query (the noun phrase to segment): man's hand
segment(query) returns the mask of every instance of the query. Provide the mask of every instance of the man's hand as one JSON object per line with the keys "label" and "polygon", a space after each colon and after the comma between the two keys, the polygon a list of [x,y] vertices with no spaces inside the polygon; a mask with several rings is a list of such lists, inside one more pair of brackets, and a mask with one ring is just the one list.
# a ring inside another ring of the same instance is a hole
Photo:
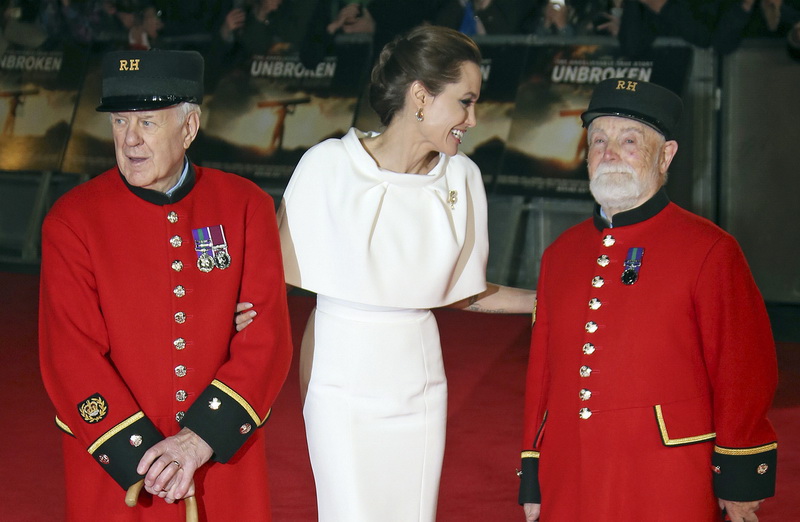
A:
{"label": "man's hand", "polygon": [[248,302],[241,302],[243,303],[238,303],[236,307],[235,322],[237,332],[241,331],[249,325],[257,314],[256,310],[250,310],[253,308],[253,304]]}
{"label": "man's hand", "polygon": [[658,14],[667,2],[669,0],[638,0],[643,4],[649,8],[654,12]]}
{"label": "man's hand", "polygon": [[212,448],[200,437],[188,428],[183,428],[180,432],[173,436],[168,437],[147,450],[137,466],[137,473],[146,474],[144,484],[146,491],[165,500],[168,504],[194,494],[193,476],[196,470],[208,461],[213,453]]}
{"label": "man's hand", "polygon": [[335,18],[327,27],[328,34],[334,34],[345,26],[351,24],[355,23],[361,14],[361,7],[358,3],[354,2],[346,5],[341,9]]}
{"label": "man's hand", "polygon": [[760,5],[764,19],[769,30],[773,32],[777,30],[780,23],[781,13],[781,7],[784,0],[762,0]]}
{"label": "man's hand", "polygon": [[540,513],[540,509],[541,505],[532,503],[525,503],[523,506],[524,509],[525,519],[526,522],[535,522],[539,520]]}
{"label": "man's hand", "polygon": [[763,499],[758,501],[744,502],[731,501],[720,499],[718,501],[720,508],[726,511],[728,520],[732,522],[758,522],[758,518],[755,513],[759,509]]}
{"label": "man's hand", "polygon": [[341,30],[346,34],[361,34],[359,33],[371,34],[375,32],[375,22],[371,14],[368,9],[364,8],[361,15],[353,20],[344,24]]}
{"label": "man's hand", "polygon": [[601,13],[601,16],[607,20],[603,23],[597,25],[596,28],[599,31],[605,32],[614,37],[618,36],[621,23],[621,18],[614,15],[610,13]]}
{"label": "man's hand", "polygon": [[791,30],[788,35],[789,42],[792,47],[796,48],[800,48],[800,22],[796,22]]}
{"label": "man's hand", "polygon": [[224,41],[231,41],[233,37],[233,33],[244,26],[246,19],[246,14],[244,10],[240,8],[235,8],[228,12],[220,29],[220,34]]}
{"label": "man's hand", "polygon": [[563,30],[568,25],[570,12],[571,8],[565,5],[548,2],[545,8],[544,17],[544,25],[547,29],[554,27],[558,30]]}

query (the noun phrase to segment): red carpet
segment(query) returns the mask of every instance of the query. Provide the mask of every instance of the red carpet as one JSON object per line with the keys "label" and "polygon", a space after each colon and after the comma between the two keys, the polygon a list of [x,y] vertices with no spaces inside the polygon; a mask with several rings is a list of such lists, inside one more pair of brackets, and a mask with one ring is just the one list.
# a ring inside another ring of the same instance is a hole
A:
{"label": "red carpet", "polygon": [[[502,316],[443,310],[437,312],[442,334],[445,362],[450,388],[448,436],[439,507],[439,521],[522,521],[521,510],[515,502],[517,479],[513,471],[518,463],[523,387],[529,330],[528,317]],[[53,410],[42,388],[37,362],[36,327],[38,276],[0,272],[0,371],[4,403],[0,415],[0,458],[6,478],[0,492],[0,520],[17,522],[42,522],[63,520],[62,464]],[[274,521],[279,522],[316,521],[313,483],[305,445],[295,364],[275,407],[268,427]],[[781,381],[771,415],[780,439],[777,497],[769,500],[758,514],[762,522],[800,521],[800,502],[796,491],[800,490],[800,396],[800,344],[778,344]],[[307,297],[290,297],[296,346],[313,302]]]}

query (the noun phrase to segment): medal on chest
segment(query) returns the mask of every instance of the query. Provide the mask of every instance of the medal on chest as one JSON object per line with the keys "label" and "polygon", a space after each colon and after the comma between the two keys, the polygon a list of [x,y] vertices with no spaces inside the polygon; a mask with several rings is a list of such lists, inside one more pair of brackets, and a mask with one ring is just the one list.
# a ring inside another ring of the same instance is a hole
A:
{"label": "medal on chest", "polygon": [[632,285],[638,281],[639,273],[641,267],[644,249],[643,247],[633,247],[628,250],[627,258],[624,262],[624,268],[621,277],[621,281],[626,285]]}
{"label": "medal on chest", "polygon": [[197,266],[200,271],[207,273],[216,268],[223,270],[229,267],[231,263],[231,259],[224,231],[222,224],[214,226],[195,229],[192,232],[194,240],[197,257]]}

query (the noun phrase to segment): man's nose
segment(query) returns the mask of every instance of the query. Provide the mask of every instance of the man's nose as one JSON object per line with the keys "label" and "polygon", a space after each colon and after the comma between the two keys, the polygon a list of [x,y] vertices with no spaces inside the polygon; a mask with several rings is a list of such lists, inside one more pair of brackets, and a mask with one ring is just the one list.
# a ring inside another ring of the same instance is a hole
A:
{"label": "man's nose", "polygon": [[129,125],[125,132],[125,144],[128,146],[135,146],[141,144],[141,133],[136,125]]}

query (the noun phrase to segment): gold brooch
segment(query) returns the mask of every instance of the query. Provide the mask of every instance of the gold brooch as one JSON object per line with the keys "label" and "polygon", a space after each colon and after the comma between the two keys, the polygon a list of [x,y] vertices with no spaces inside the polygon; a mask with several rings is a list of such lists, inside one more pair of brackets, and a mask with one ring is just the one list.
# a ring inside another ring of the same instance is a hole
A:
{"label": "gold brooch", "polygon": [[456,190],[450,190],[449,193],[448,198],[447,200],[450,205],[451,210],[454,210],[455,206],[455,205],[458,201],[458,194]]}

